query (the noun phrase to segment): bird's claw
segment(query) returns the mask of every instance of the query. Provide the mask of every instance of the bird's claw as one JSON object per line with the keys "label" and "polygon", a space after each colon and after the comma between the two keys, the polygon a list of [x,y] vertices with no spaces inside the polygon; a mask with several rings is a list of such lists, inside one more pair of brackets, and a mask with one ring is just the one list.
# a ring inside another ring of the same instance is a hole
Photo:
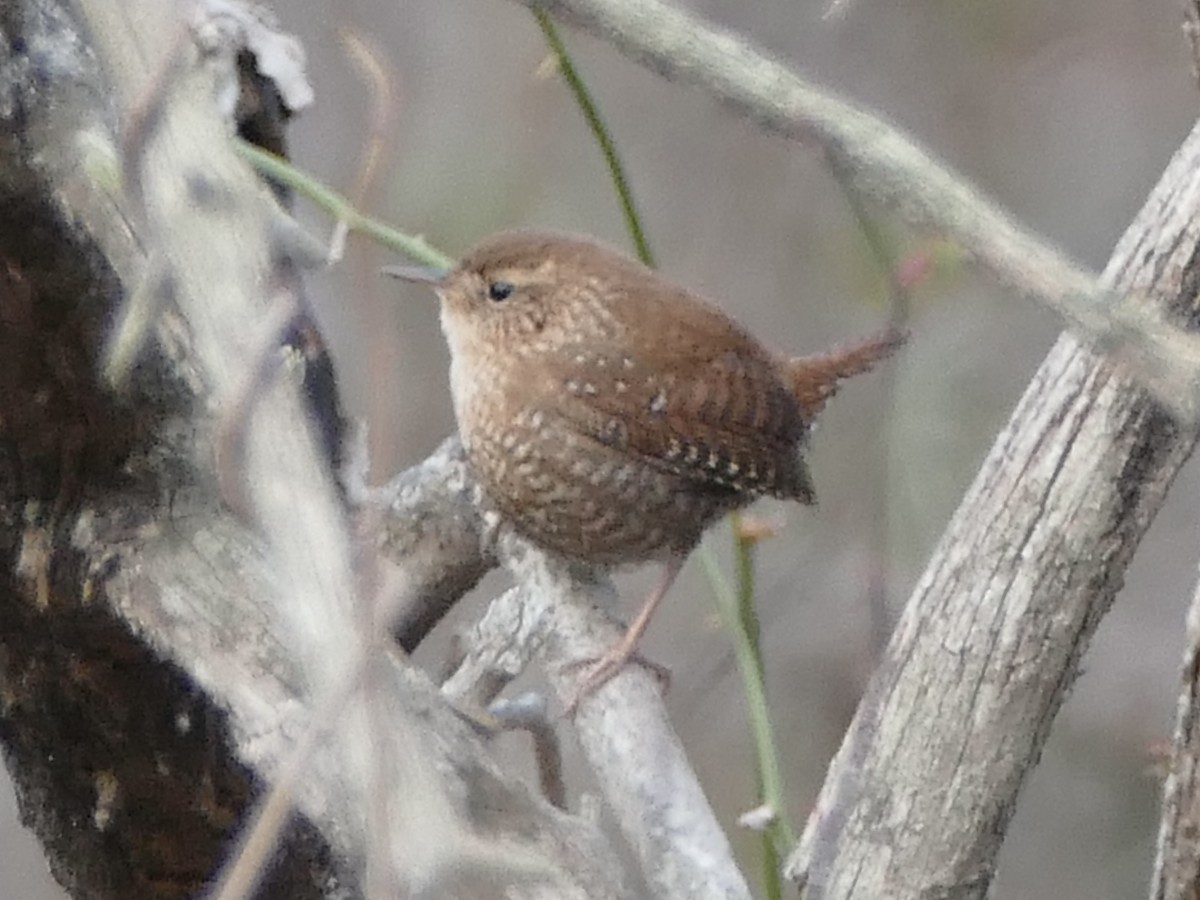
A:
{"label": "bird's claw", "polygon": [[671,679],[671,672],[669,668],[651,660],[639,653],[623,648],[618,644],[599,657],[587,658],[571,663],[569,668],[591,668],[583,675],[563,713],[564,717],[571,718],[575,715],[581,702],[596,692],[622,671],[628,663],[634,662],[649,670],[658,681],[663,692],[669,690]]}

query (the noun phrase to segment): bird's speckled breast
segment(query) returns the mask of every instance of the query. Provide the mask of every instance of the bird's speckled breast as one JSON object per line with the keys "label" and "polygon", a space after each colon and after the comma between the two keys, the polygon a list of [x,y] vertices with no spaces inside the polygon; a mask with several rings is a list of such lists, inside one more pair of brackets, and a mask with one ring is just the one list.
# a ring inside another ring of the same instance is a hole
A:
{"label": "bird's speckled breast", "polygon": [[468,458],[476,477],[498,511],[523,534],[547,549],[593,564],[614,565],[639,562],[689,550],[715,518],[753,498],[726,489],[698,490],[678,476],[620,453],[577,431],[552,409],[522,408],[500,421],[484,412],[498,407],[467,402],[462,413],[472,421]]}

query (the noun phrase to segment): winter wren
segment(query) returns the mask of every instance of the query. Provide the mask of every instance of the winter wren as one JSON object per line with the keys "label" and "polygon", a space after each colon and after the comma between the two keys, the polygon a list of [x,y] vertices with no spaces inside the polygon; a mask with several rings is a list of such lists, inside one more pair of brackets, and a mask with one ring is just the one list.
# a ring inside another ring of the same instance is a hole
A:
{"label": "winter wren", "polygon": [[447,274],[400,268],[386,270],[397,277],[432,282],[441,300],[441,323],[450,347],[453,405],[470,466],[492,504],[513,526],[541,547],[590,564],[609,566],[651,560],[664,562],[663,575],[621,641],[607,652],[584,680],[577,701],[611,678],[630,657],[653,612],[707,525],[764,494],[812,504],[814,493],[802,450],[812,421],[842,379],[866,371],[901,345],[905,336],[893,329],[860,344],[814,356],[790,359],[770,351],[714,306],[654,271],[591,239],[537,231],[512,231],[492,236],[476,246]]}

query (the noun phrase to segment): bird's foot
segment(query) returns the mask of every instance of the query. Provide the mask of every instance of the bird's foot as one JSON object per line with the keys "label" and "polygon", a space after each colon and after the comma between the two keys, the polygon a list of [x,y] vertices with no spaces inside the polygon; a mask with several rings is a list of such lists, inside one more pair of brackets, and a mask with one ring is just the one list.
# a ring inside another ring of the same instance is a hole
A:
{"label": "bird's foot", "polygon": [[576,687],[573,697],[564,709],[564,717],[570,718],[574,716],[580,703],[601,688],[617,675],[632,661],[649,670],[657,679],[664,694],[670,688],[671,672],[669,668],[651,660],[639,653],[632,647],[626,647],[624,641],[618,641],[600,657],[588,658],[570,664],[570,668],[589,668]]}

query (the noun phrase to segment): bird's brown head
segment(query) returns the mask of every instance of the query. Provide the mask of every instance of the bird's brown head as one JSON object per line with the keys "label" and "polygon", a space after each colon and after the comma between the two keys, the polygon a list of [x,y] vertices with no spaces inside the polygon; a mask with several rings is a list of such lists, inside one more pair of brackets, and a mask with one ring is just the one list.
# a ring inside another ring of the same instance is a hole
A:
{"label": "bird's brown head", "polygon": [[599,315],[607,291],[625,275],[641,266],[608,247],[585,238],[543,231],[522,230],[503,232],[486,239],[467,251],[457,266],[445,274],[423,273],[419,270],[393,268],[386,271],[406,280],[430,282],[442,301],[442,323],[453,350],[479,340],[492,347],[505,346],[513,348],[534,343],[569,339],[583,322]]}

